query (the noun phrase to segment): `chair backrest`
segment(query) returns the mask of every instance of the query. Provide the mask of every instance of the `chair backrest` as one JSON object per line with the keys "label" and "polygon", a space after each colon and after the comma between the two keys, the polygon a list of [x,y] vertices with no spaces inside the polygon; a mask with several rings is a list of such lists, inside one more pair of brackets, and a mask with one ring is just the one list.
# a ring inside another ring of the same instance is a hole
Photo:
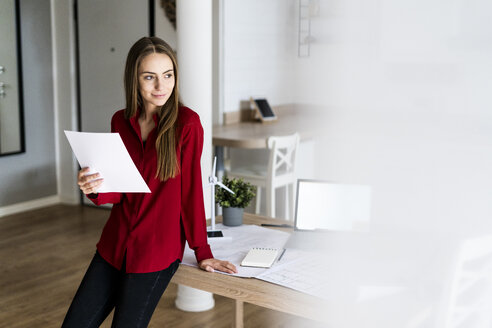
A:
{"label": "chair backrest", "polygon": [[471,328],[492,327],[492,235],[474,238],[464,241],[459,250],[455,259],[452,277],[449,285],[444,294],[444,300],[439,318],[440,322],[439,327],[452,328]]}
{"label": "chair backrest", "polygon": [[271,182],[274,180],[283,180],[282,178],[295,182],[296,156],[300,138],[298,133],[293,133],[295,134],[284,136],[272,136],[268,138],[267,145],[270,150],[267,179]]}

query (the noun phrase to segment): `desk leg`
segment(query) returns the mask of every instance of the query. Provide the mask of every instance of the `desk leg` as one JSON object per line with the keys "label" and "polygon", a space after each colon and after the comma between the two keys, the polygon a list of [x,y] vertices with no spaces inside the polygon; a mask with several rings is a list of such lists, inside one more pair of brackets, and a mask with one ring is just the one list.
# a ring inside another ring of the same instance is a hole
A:
{"label": "desk leg", "polygon": [[234,326],[236,328],[242,328],[244,327],[243,322],[243,316],[244,310],[243,312],[244,306],[244,302],[239,300],[235,300],[235,316],[234,321],[235,319]]}

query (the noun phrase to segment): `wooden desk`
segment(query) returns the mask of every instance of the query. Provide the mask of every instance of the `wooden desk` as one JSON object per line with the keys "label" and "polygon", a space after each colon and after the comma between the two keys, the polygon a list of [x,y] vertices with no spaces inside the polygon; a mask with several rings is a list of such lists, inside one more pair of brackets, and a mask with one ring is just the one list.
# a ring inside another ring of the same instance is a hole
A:
{"label": "wooden desk", "polygon": [[215,148],[215,154],[217,157],[217,173],[220,180],[225,170],[225,160],[228,156],[224,151],[224,147],[229,147],[247,149],[267,149],[267,141],[270,136],[281,136],[299,133],[301,142],[315,138],[323,130],[324,120],[322,117],[323,110],[322,108],[305,105],[285,105],[273,107],[279,119],[271,123],[263,123],[256,121],[241,121],[224,125],[217,125],[213,126],[212,137],[212,143]]}
{"label": "wooden desk", "polygon": [[274,107],[278,117],[277,121],[270,123],[263,123],[255,121],[243,121],[226,125],[217,125],[213,126],[213,136],[212,142],[214,146],[225,147],[232,147],[250,149],[267,148],[267,139],[271,136],[278,136],[289,135],[298,132],[300,135],[301,141],[311,139],[316,135],[316,131],[320,131],[322,127],[322,119],[317,119],[320,115],[320,109],[307,109],[300,106],[287,106],[282,106]]}
{"label": "wooden desk", "polygon": [[[323,320],[323,311],[329,305],[324,301],[316,297],[293,290],[282,286],[251,278],[244,278],[231,276],[218,273],[209,273],[194,267],[184,265],[180,265],[179,269],[173,277],[172,282],[231,298],[236,299],[236,318],[235,327],[243,327],[243,302],[246,302],[272,309],[316,320]],[[284,220],[267,218],[248,213],[244,213],[244,224],[251,224],[271,223],[275,224],[290,223]],[[217,217],[217,221],[221,222],[222,217]],[[282,230],[286,231],[293,230],[283,228]]]}

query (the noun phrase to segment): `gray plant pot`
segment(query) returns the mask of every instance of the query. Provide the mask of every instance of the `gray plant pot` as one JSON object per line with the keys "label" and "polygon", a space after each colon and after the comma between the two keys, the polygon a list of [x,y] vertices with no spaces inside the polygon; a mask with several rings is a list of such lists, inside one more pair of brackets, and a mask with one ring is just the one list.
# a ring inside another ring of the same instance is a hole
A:
{"label": "gray plant pot", "polygon": [[238,226],[242,224],[243,220],[243,213],[244,209],[242,208],[230,207],[223,207],[223,216],[223,224],[227,226]]}

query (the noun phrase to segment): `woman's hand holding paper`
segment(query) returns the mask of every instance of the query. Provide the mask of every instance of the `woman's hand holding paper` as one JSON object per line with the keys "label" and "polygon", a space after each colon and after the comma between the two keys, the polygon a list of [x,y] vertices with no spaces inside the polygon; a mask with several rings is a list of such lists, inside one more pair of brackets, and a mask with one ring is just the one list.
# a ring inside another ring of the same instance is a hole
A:
{"label": "woman's hand holding paper", "polygon": [[83,193],[86,194],[96,193],[98,188],[99,188],[103,181],[102,177],[101,179],[99,173],[91,174],[86,174],[90,171],[88,167],[81,169],[78,174],[78,184]]}

